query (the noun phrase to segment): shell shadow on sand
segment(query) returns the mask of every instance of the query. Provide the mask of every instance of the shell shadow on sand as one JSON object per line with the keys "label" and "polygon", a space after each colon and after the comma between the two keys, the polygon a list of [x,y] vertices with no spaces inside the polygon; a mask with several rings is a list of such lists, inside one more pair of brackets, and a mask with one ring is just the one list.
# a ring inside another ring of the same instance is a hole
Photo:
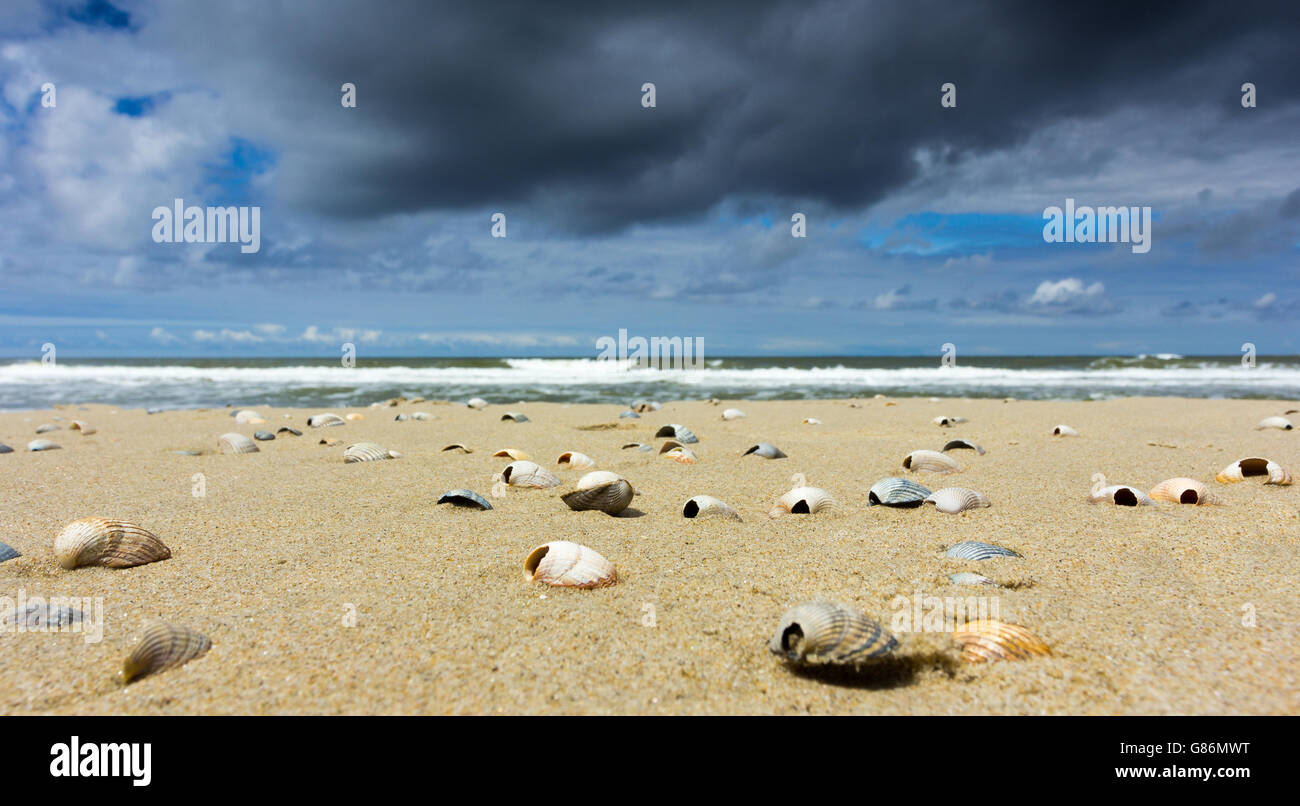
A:
{"label": "shell shadow on sand", "polygon": [[885,690],[905,687],[913,684],[919,674],[930,671],[939,671],[949,677],[954,677],[960,668],[960,661],[953,653],[937,651],[886,655],[857,666],[847,666],[830,664],[790,666],[789,671],[792,675],[815,682],[846,688],[869,690]]}

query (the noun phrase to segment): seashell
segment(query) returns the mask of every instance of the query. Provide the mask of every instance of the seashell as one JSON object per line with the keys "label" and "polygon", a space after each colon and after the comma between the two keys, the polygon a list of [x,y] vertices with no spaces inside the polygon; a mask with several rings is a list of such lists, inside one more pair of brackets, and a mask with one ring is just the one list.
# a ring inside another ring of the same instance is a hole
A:
{"label": "seashell", "polygon": [[28,451],[44,451],[61,449],[61,446],[49,440],[43,439],[36,439],[27,444]]}
{"label": "seashell", "polygon": [[199,456],[203,453],[201,450],[186,449],[182,450],[177,450],[171,452],[174,454],[184,456]]}
{"label": "seashell", "polygon": [[275,439],[275,435],[269,431],[263,430],[259,430],[254,433],[253,438],[260,441],[269,441]]}
{"label": "seashell", "polygon": [[743,455],[755,455],[767,459],[779,459],[788,457],[779,449],[769,443],[759,443],[746,450]]}
{"label": "seashell", "polygon": [[259,449],[252,439],[242,434],[232,432],[223,435],[219,438],[218,445],[223,454],[233,454],[259,452]]}
{"label": "seashell", "polygon": [[879,481],[869,489],[869,506],[881,505],[904,508],[911,508],[920,507],[927,496],[931,495],[931,490],[906,478],[894,477],[887,477]]}
{"label": "seashell", "polygon": [[816,418],[804,418],[802,421],[803,424],[815,425],[819,425],[823,424],[822,421]]}
{"label": "seashell", "polygon": [[296,429],[285,426],[287,427],[282,427],[277,430],[276,434],[288,434],[297,437],[302,435],[302,432]]}
{"label": "seashell", "polygon": [[52,631],[66,628],[83,621],[85,615],[82,611],[63,604],[52,604],[48,602],[31,602],[20,612],[15,608],[5,620],[5,626],[30,631]]}
{"label": "seashell", "polygon": [[959,572],[947,575],[947,577],[953,584],[964,585],[984,585],[1000,587],[995,581],[983,575],[971,572]]}
{"label": "seashell", "polygon": [[507,457],[513,460],[526,460],[530,458],[526,453],[520,450],[511,448],[498,450],[491,455],[497,457]]}
{"label": "seashell", "polygon": [[825,511],[835,511],[838,507],[838,503],[832,498],[828,492],[820,488],[801,486],[791,490],[777,500],[776,504],[768,513],[769,518],[777,517],[785,513],[798,514],[809,514]]}
{"label": "seashell", "polygon": [[0,442],[0,454],[12,453],[14,449]]}
{"label": "seashell", "polygon": [[360,442],[347,447],[344,452],[344,463],[351,463],[385,460],[398,457],[395,452],[387,450],[375,442]]}
{"label": "seashell", "polygon": [[516,412],[507,412],[501,416],[501,421],[512,421],[518,423],[528,422],[529,418],[524,414]]}
{"label": "seashell", "polygon": [[70,426],[70,430],[79,431],[83,436],[93,434],[97,432],[97,429],[85,421],[77,420],[73,420]]}
{"label": "seashell", "polygon": [[887,407],[897,406],[897,403],[894,401],[888,401],[884,403],[884,406]]}
{"label": "seashell", "polygon": [[341,426],[346,424],[344,419],[335,414],[329,413],[325,413],[312,416],[308,418],[307,423],[309,426],[315,428]]}
{"label": "seashell", "polygon": [[464,445],[459,443],[454,443],[446,446],[442,449],[443,452],[455,450],[465,454],[473,453],[473,450]]}
{"label": "seashell", "polygon": [[530,461],[514,461],[504,469],[502,473],[503,481],[512,486],[539,488],[548,488],[560,485],[561,481],[558,477]]}
{"label": "seashell", "polygon": [[964,439],[955,439],[946,443],[941,450],[945,452],[952,450],[966,449],[976,451],[977,455],[985,455],[985,449],[974,443]]}
{"label": "seashell", "polygon": [[1149,494],[1152,499],[1183,504],[1202,505],[1216,503],[1213,497],[1203,483],[1193,479],[1181,477],[1177,477],[1162,482],[1154,487]]}
{"label": "seashell", "polygon": [[160,408],[148,408],[145,413],[149,415],[160,413],[164,410]]}
{"label": "seashell", "polygon": [[411,415],[404,413],[399,413],[394,417],[394,421],[400,422],[408,420],[411,418]]}
{"label": "seashell", "polygon": [[585,475],[577,482],[575,490],[560,497],[573,511],[598,510],[610,515],[616,515],[626,509],[633,499],[634,491],[630,483],[616,474],[609,471],[596,471]]}
{"label": "seashell", "polygon": [[210,638],[187,627],[157,622],[146,629],[140,642],[124,662],[119,676],[123,684],[128,684],[136,680],[180,666],[205,654],[211,647]]}
{"label": "seashell", "polygon": [[20,552],[12,547],[0,541],[0,563],[2,563],[16,558],[22,556]]}
{"label": "seashell", "polygon": [[1239,460],[1230,465],[1216,475],[1216,480],[1222,483],[1235,483],[1243,481],[1248,478],[1268,477],[1264,484],[1284,486],[1292,484],[1292,475],[1284,468],[1271,460],[1255,457]]}
{"label": "seashell", "polygon": [[567,541],[555,541],[534,548],[524,561],[524,574],[526,579],[545,583],[550,585],[588,589],[612,585],[618,580],[614,565],[592,549]]}
{"label": "seashell", "polygon": [[640,415],[636,412],[632,410],[627,410],[622,412],[618,415],[620,419],[630,418],[633,419],[639,419]]}
{"label": "seashell", "polygon": [[470,490],[464,489],[456,489],[444,493],[437,499],[436,504],[450,503],[455,506],[483,510],[491,510],[492,506],[480,495]]}
{"label": "seashell", "polygon": [[978,491],[966,488],[949,487],[937,490],[924,499],[923,503],[930,503],[935,505],[936,510],[950,514],[956,514],[971,509],[983,507],[988,507],[992,504],[987,497]]}
{"label": "seashell", "polygon": [[983,619],[969,622],[954,631],[953,638],[962,648],[962,658],[969,662],[983,662],[995,660],[1024,660],[1034,656],[1050,656],[1051,652],[1045,643],[1021,626],[992,619]]}
{"label": "seashell", "polygon": [[411,419],[418,421],[426,421],[436,419],[435,416],[423,411],[417,411],[410,415]]}
{"label": "seashell", "polygon": [[37,427],[34,433],[39,434],[60,430],[60,426],[49,424],[42,424]]}
{"label": "seashell", "polygon": [[745,412],[737,408],[730,408],[723,411],[721,416],[724,421],[734,420],[747,417]]}
{"label": "seashell", "polygon": [[979,541],[963,541],[952,546],[945,552],[945,557],[952,559],[958,559],[980,561],[998,557],[1020,557],[1019,553],[1003,547]]}
{"label": "seashell", "polygon": [[660,410],[661,406],[658,402],[641,400],[633,403],[631,408],[636,412],[641,413]]}
{"label": "seashell", "polygon": [[1054,427],[1051,432],[1052,436],[1069,437],[1075,437],[1079,436],[1077,430],[1067,425],[1062,424]]}
{"label": "seashell", "polygon": [[932,419],[933,423],[942,427],[950,427],[955,424],[967,422],[966,418],[947,416],[938,416]]}
{"label": "seashell", "polygon": [[364,415],[359,413],[354,412],[350,412],[345,415],[345,419],[349,421],[359,421],[364,419]]}
{"label": "seashell", "polygon": [[469,408],[477,410],[482,410],[486,408],[488,404],[484,399],[476,397],[470,399],[466,404]]}
{"label": "seashell", "polygon": [[622,445],[622,449],[632,449],[634,448],[642,452],[653,451],[653,446],[646,444],[633,442]]}
{"label": "seashell", "polygon": [[679,448],[684,448],[683,444],[674,440],[668,440],[662,444],[659,450],[659,453],[665,453],[671,450]]}
{"label": "seashell", "polygon": [[786,611],[769,643],[769,650],[788,662],[799,664],[812,664],[857,665],[892,652],[897,645],[896,639],[878,622],[847,606],[826,602],[812,602],[798,605]]}
{"label": "seashell", "polygon": [[711,496],[703,495],[689,498],[683,508],[683,517],[688,518],[722,518],[739,521],[743,520],[734,509],[719,499]]}
{"label": "seashell", "polygon": [[658,438],[665,437],[675,439],[680,442],[686,444],[693,444],[699,441],[695,434],[684,426],[679,424],[671,424],[660,427],[653,437]]}
{"label": "seashell", "polygon": [[1257,426],[1257,429],[1269,429],[1292,430],[1294,426],[1286,417],[1275,416],[1262,419]]}
{"label": "seashell", "polygon": [[956,473],[964,471],[962,466],[950,457],[943,453],[929,450],[917,450],[907,455],[902,462],[902,468],[914,472],[924,471],[940,473]]}
{"label": "seashell", "polygon": [[1097,489],[1089,495],[1089,503],[1109,502],[1122,506],[1139,506],[1154,505],[1154,501],[1142,491],[1129,485],[1114,485]]}
{"label": "seashell", "polygon": [[320,440],[318,444],[333,447],[342,444],[342,440],[334,437],[325,437]]}
{"label": "seashell", "polygon": [[250,410],[240,410],[233,415],[236,424],[261,424],[266,422],[257,411]]}
{"label": "seashell", "polygon": [[155,535],[135,524],[119,520],[94,517],[75,520],[66,526],[54,540],[54,551],[59,565],[65,569],[95,565],[113,568],[126,568],[169,559],[172,553]]}
{"label": "seashell", "polygon": [[571,469],[582,469],[595,467],[596,462],[587,455],[577,452],[570,451],[561,454],[557,460],[557,465],[561,466],[565,466]]}
{"label": "seashell", "polygon": [[684,447],[679,446],[666,451],[661,451],[661,456],[683,464],[694,464],[698,461],[696,456],[691,450]]}

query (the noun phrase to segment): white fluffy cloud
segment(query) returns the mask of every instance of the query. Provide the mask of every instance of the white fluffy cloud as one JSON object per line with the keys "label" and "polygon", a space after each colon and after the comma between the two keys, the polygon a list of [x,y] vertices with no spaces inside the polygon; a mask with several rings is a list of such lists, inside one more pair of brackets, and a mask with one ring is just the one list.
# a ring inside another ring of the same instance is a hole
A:
{"label": "white fluffy cloud", "polygon": [[1083,302],[1096,301],[1104,298],[1105,288],[1100,281],[1087,286],[1078,278],[1070,277],[1055,281],[1044,281],[1037,288],[1035,292],[1027,301],[1029,305],[1058,306],[1070,306]]}

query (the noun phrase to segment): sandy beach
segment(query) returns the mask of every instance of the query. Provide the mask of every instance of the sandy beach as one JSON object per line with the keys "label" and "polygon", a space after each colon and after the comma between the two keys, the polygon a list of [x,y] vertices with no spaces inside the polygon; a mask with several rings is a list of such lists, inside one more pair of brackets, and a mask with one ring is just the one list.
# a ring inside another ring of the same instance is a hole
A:
{"label": "sandy beach", "polygon": [[[0,414],[0,499],[0,539],[23,554],[0,565],[0,595],[103,597],[103,641],[87,643],[81,633],[0,633],[0,713],[85,714],[1300,714],[1300,487],[1216,483],[1215,474],[1236,459],[1259,455],[1300,471],[1300,433],[1254,428],[1260,419],[1298,406],[1287,401],[1143,399],[1079,402],[869,398],[856,401],[670,402],[638,419],[618,419],[622,406],[521,403],[478,410],[437,402],[354,409],[365,417],[335,428],[307,428],[313,410],[261,408],[266,425],[235,425],[229,410],[146,412],[93,405]],[[767,651],[768,640],[787,607],[818,597],[847,603],[889,626],[900,596],[996,596],[1002,619],[1025,626],[1051,646],[1052,658],[967,664],[946,632],[900,632],[894,660],[858,674],[798,674]],[[90,515],[125,519],[151,530],[171,548],[171,559],[138,567],[60,569],[52,541],[67,522]],[[187,625],[211,637],[212,651],[184,666],[123,687],[113,677],[145,626],[157,619]],[[524,580],[521,564],[531,548],[557,539],[593,547],[617,566],[618,584],[598,590],[559,589]],[[580,451],[630,480],[638,493],[624,517],[569,510],[559,498],[583,472],[554,467],[563,451]],[[872,482],[907,474],[928,487],[967,486],[989,495],[993,506],[958,514],[867,506]],[[1172,476],[1207,482],[1222,505],[1127,508],[1086,502],[1094,474],[1145,490]],[[499,448],[519,448],[564,479],[564,487],[491,495],[492,477],[510,461],[490,455]],[[766,513],[799,473],[839,501],[835,512],[767,519]],[[947,476],[902,471],[903,456],[960,437],[979,443],[988,453],[954,452],[966,471]],[[683,423],[699,436],[697,465],[685,465],[620,445],[647,442],[664,423]],[[258,454],[220,455],[217,437],[288,425],[304,433],[259,443]],[[682,503],[700,493],[719,497],[739,511],[744,522],[683,519]],[[945,559],[945,548],[968,539],[1014,548],[1022,557],[976,562]],[[370,440],[404,454],[396,460],[344,464],[344,445]],[[493,502],[487,513],[434,505],[439,493],[472,488]],[[26,452],[41,423],[55,423],[58,451]],[[789,458],[772,461],[740,454],[757,441],[774,442]],[[1005,587],[957,586],[945,576],[975,570]],[[71,419],[87,420],[98,430],[87,437],[67,429]],[[398,412],[428,411],[434,420],[394,422]],[[1079,430],[1077,439],[1048,436],[1062,422]],[[939,414],[968,420],[945,429],[931,421]],[[506,409],[528,414],[528,423],[502,422]],[[748,417],[722,421],[727,406],[741,407]],[[471,455],[440,450],[455,441],[473,448]]]}

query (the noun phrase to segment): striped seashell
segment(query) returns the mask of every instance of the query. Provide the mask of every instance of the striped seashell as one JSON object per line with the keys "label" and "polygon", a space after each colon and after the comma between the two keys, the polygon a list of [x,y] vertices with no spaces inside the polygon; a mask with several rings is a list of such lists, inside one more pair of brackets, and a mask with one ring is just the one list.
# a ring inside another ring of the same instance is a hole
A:
{"label": "striped seashell", "polygon": [[972,450],[976,451],[977,455],[984,455],[986,451],[982,447],[968,440],[962,439],[955,439],[946,443],[941,450],[946,453],[951,450]]}
{"label": "striped seashell", "polygon": [[1264,484],[1284,486],[1292,484],[1292,476],[1287,470],[1275,462],[1264,458],[1254,457],[1236,461],[1216,475],[1216,480],[1222,483],[1235,483],[1243,481],[1249,478],[1257,478],[1266,477]]}
{"label": "striped seashell", "polygon": [[929,450],[917,450],[907,455],[902,462],[902,467],[911,472],[927,471],[946,474],[962,472],[964,468],[952,458],[943,453]]}
{"label": "striped seashell", "polygon": [[827,602],[812,602],[794,606],[783,614],[776,631],[769,642],[769,650],[786,661],[795,664],[810,664],[856,665],[891,653],[897,647],[897,640],[879,623],[848,606]]}
{"label": "striped seashell", "polygon": [[33,452],[53,450],[61,449],[61,446],[51,440],[43,439],[37,439],[29,442],[27,446],[28,451]]}
{"label": "striped seashell", "polygon": [[295,437],[302,436],[302,432],[293,428],[285,426],[278,429],[276,433],[279,434],[288,434]]}
{"label": "striped seashell", "polygon": [[938,416],[932,419],[932,423],[942,427],[951,427],[952,425],[967,422],[966,418],[947,416]]}
{"label": "striped seashell", "polygon": [[1037,637],[1021,626],[992,619],[983,619],[969,622],[954,631],[953,638],[962,648],[962,658],[969,662],[984,662],[996,660],[1024,660],[1034,656],[1051,656],[1050,648]]}
{"label": "striped seashell", "polygon": [[84,612],[66,605],[46,602],[31,602],[20,612],[15,608],[5,620],[5,626],[30,631],[53,631],[67,628],[84,620]]}
{"label": "striped seashell", "polygon": [[694,452],[687,448],[679,446],[666,451],[661,451],[661,456],[683,464],[696,464],[698,459]]}
{"label": "striped seashell", "polygon": [[274,434],[265,430],[259,430],[254,433],[253,438],[259,441],[271,441],[276,438]]}
{"label": "striped seashell", "polygon": [[2,563],[16,558],[22,556],[20,552],[12,547],[0,541],[0,563]]}
{"label": "striped seashell", "polygon": [[169,559],[172,553],[154,534],[130,522],[96,517],[88,517],[71,522],[55,537],[54,548],[56,559],[62,568],[69,569],[94,565],[115,568],[132,567]]}
{"label": "striped seashell", "polygon": [[259,452],[259,449],[252,439],[242,434],[231,432],[219,437],[218,446],[223,454],[235,454]]}
{"label": "striped seashell", "polygon": [[547,488],[561,485],[561,480],[556,476],[533,462],[520,460],[513,462],[506,467],[501,474],[504,481],[511,486],[537,488]]}
{"label": "striped seashell", "polygon": [[529,459],[528,454],[521,450],[511,448],[507,448],[496,451],[491,455],[495,457],[506,457],[515,460],[525,460]]}
{"label": "striped seashell", "polygon": [[699,441],[697,437],[689,429],[682,425],[678,424],[669,424],[658,429],[654,436],[656,438],[671,438],[685,444],[693,444]]}
{"label": "striped seashell", "polygon": [[565,504],[575,511],[597,510],[610,515],[616,515],[626,509],[633,499],[634,491],[630,483],[615,473],[608,471],[594,471],[583,476],[577,483],[574,490],[561,496]]}
{"label": "striped seashell", "polygon": [[444,493],[437,499],[436,504],[450,503],[455,506],[483,510],[489,510],[493,509],[488,501],[478,494],[470,490],[464,489],[456,489]]}
{"label": "striped seashell", "polygon": [[348,446],[344,452],[344,463],[351,463],[375,461],[398,458],[399,454],[385,449],[375,442],[361,442]]}
{"label": "striped seashell", "polygon": [[926,498],[933,492],[929,489],[908,479],[897,477],[887,477],[879,481],[869,489],[869,506],[881,505],[893,507],[908,508],[920,507]]}
{"label": "striped seashell", "polygon": [[347,421],[359,421],[364,419],[364,415],[359,413],[354,412],[350,412],[344,415],[344,416]]}
{"label": "striped seashell", "polygon": [[730,408],[723,411],[721,416],[724,421],[728,421],[747,417],[747,414],[743,411],[737,408]]}
{"label": "striped seashell", "polygon": [[966,488],[949,487],[936,490],[922,502],[933,504],[938,511],[950,514],[957,514],[964,511],[976,508],[988,507],[992,504],[987,497],[978,491]]}
{"label": "striped seashell", "polygon": [[775,506],[767,513],[769,518],[779,517],[784,514],[811,514],[824,511],[832,512],[838,509],[838,504],[825,489],[807,486],[801,486],[791,490],[778,499]]}
{"label": "striped seashell", "polygon": [[60,430],[60,426],[49,424],[42,424],[35,429],[34,433],[39,434],[47,433]]}
{"label": "striped seashell", "polygon": [[307,421],[308,425],[313,428],[342,426],[346,424],[345,420],[337,415],[332,413],[324,413],[309,417]]}
{"label": "striped seashell", "polygon": [[739,521],[743,520],[739,514],[731,507],[719,499],[711,496],[701,495],[687,500],[683,508],[683,516],[690,519],[721,518]]}
{"label": "striped seashell", "polygon": [[980,561],[998,557],[1022,557],[1016,552],[1000,546],[978,541],[964,541],[951,546],[945,553],[945,558]]}
{"label": "striped seashell", "polygon": [[524,575],[527,580],[541,582],[551,585],[587,589],[603,587],[614,584],[617,580],[616,568],[606,558],[588,547],[566,541],[555,541],[534,548],[524,561]]}
{"label": "striped seashell", "polygon": [[488,404],[484,399],[476,397],[471,399],[465,404],[470,408],[476,410],[482,410],[486,408]]}
{"label": "striped seashell", "polygon": [[1149,494],[1151,499],[1181,504],[1204,505],[1217,503],[1203,483],[1193,479],[1182,477],[1177,477],[1161,482],[1152,489]]}
{"label": "striped seashell", "polygon": [[98,430],[87,422],[79,420],[73,420],[70,426],[70,430],[79,431],[83,436],[93,434]]}
{"label": "striped seashell", "polygon": [[1129,485],[1114,485],[1101,488],[1091,493],[1089,497],[1089,503],[1109,502],[1121,506],[1127,506],[1131,507],[1153,505],[1154,501],[1142,491]]}
{"label": "striped seashell", "polygon": [[592,458],[582,453],[570,451],[561,454],[557,460],[557,465],[571,469],[583,469],[595,467],[596,463]]}
{"label": "striped seashell", "polygon": [[512,421],[518,423],[522,423],[529,422],[529,418],[524,414],[516,412],[507,412],[499,418],[503,421]]}
{"label": "striped seashell", "polygon": [[1257,424],[1257,429],[1268,429],[1293,430],[1294,426],[1287,418],[1279,416],[1264,418]]}
{"label": "striped seashell", "polygon": [[636,412],[631,410],[627,410],[622,412],[618,415],[620,419],[639,419],[640,415]]}
{"label": "striped seashell", "polygon": [[823,424],[822,421],[816,418],[810,418],[805,418],[802,420],[802,424],[815,425],[819,425]]}
{"label": "striped seashell", "polygon": [[768,459],[774,459],[787,458],[787,455],[770,443],[758,443],[746,450],[743,455],[754,455]]}
{"label": "striped seashell", "polygon": [[236,424],[260,424],[266,422],[259,413],[253,410],[239,410],[233,416]]}
{"label": "striped seashell", "polygon": [[657,402],[641,400],[642,401],[635,401],[631,407],[635,412],[642,413],[661,410],[661,404]]}
{"label": "striped seashell", "polygon": [[984,585],[998,587],[1002,587],[993,580],[983,575],[971,572],[960,572],[947,575],[947,579],[954,584],[961,585]]}
{"label": "striped seashell", "polygon": [[465,454],[473,453],[473,450],[464,445],[459,443],[454,443],[448,445],[441,449],[443,452],[455,450]]}
{"label": "striped seashell", "polygon": [[634,442],[622,445],[622,449],[636,449],[641,452],[648,452],[654,449],[652,445]]}
{"label": "striped seashell", "polygon": [[1051,435],[1063,437],[1076,437],[1080,435],[1075,429],[1067,425],[1062,424],[1054,427],[1051,432]]}
{"label": "striped seashell", "polygon": [[212,646],[210,639],[204,635],[187,627],[157,621],[146,629],[140,642],[126,659],[119,674],[122,684],[128,684],[144,677],[178,667],[205,654]]}

